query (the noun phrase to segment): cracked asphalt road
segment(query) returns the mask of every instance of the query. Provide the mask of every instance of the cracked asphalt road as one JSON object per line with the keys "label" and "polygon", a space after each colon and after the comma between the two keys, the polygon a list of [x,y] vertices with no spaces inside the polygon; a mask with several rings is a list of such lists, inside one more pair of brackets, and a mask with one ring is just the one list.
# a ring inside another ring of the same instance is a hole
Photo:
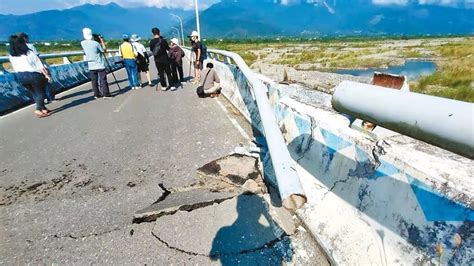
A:
{"label": "cracked asphalt road", "polygon": [[[62,94],[59,101],[48,106],[58,111],[50,117],[40,120],[33,116],[31,107],[0,118],[0,258],[0,264],[103,263],[126,264],[216,264],[220,263],[206,256],[198,256],[171,248],[157,239],[153,232],[156,223],[132,224],[132,218],[134,213],[158,200],[164,192],[160,184],[172,189],[191,186],[199,181],[195,170],[208,162],[228,154],[241,144],[247,145],[248,141],[235,128],[217,102],[229,105],[224,99],[200,99],[195,96],[195,86],[187,83],[182,90],[164,92],[148,87],[138,90],[126,90],[110,99],[93,99],[90,84],[86,83]],[[261,262],[267,258],[272,265],[272,250],[243,256],[257,256]],[[171,230],[175,230],[184,224],[180,219],[171,219],[165,226]],[[122,88],[127,86],[125,70],[115,72]],[[289,249],[289,237],[277,243]],[[253,136],[249,124],[242,124],[248,135]],[[294,246],[305,248],[311,245],[294,242]],[[186,229],[197,232],[207,227],[201,223],[196,230]],[[111,85],[111,91],[117,91],[117,85]],[[314,255],[325,262],[323,255]],[[108,80],[111,84],[113,80],[109,74]],[[241,261],[236,256],[234,262]]]}
{"label": "cracked asphalt road", "polygon": [[[164,92],[148,87],[139,90],[127,91],[110,99],[93,100],[90,84],[86,83],[61,95],[61,101],[48,105],[50,109],[61,109],[46,120],[33,117],[32,107],[0,118],[0,238],[0,263],[69,263],[73,262],[144,263],[166,263],[192,260],[197,263],[196,259],[168,249],[151,235],[153,224],[134,225],[131,221],[134,212],[149,205],[158,199],[162,192],[157,184],[165,183],[167,187],[182,187],[197,182],[196,169],[203,164],[227,154],[242,142],[247,142],[234,127],[213,98],[200,99],[196,97],[194,85],[186,84],[182,90]],[[125,70],[121,70],[115,73],[122,87],[127,86]],[[116,85],[111,85],[111,91],[117,90]],[[109,82],[114,81],[109,74]]]}

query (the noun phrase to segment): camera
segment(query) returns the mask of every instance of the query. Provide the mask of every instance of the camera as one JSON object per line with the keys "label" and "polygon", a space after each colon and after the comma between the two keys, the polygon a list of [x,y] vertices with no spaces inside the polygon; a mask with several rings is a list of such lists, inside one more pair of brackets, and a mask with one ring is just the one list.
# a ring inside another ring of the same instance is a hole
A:
{"label": "camera", "polygon": [[92,34],[94,41],[101,43],[103,41],[101,41],[103,38],[104,37],[100,34],[92,33],[94,34]]}

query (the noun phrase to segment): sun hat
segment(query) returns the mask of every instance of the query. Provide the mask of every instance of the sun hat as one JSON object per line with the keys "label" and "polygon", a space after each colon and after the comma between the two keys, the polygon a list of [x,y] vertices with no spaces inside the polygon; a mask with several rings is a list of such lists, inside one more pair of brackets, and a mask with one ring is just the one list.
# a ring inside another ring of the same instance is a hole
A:
{"label": "sun hat", "polygon": [[192,31],[191,35],[189,36],[194,37],[199,37],[199,35],[197,31]]}
{"label": "sun hat", "polygon": [[179,40],[177,38],[173,38],[169,41],[178,45],[179,44]]}
{"label": "sun hat", "polygon": [[126,40],[130,38],[129,37],[128,34],[123,34],[122,37],[122,39]]}
{"label": "sun hat", "polygon": [[130,38],[131,41],[136,42],[142,39],[136,34],[132,34]]}
{"label": "sun hat", "polygon": [[83,28],[83,31],[82,29],[84,39],[88,40],[92,40],[92,30],[89,28]]}

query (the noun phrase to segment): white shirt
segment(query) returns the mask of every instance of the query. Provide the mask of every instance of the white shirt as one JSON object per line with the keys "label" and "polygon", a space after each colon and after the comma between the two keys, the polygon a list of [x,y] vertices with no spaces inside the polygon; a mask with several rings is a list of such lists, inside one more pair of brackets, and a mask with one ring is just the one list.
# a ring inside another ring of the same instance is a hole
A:
{"label": "white shirt", "polygon": [[132,45],[134,49],[144,57],[145,57],[146,49],[143,44],[142,44],[138,42],[132,42]]}
{"label": "white shirt", "polygon": [[36,49],[32,43],[28,43],[26,44],[28,48],[34,52],[34,54],[39,55],[38,51]]}
{"label": "white shirt", "polygon": [[32,51],[27,51],[29,52],[25,55],[17,56],[9,56],[9,59],[13,68],[15,72],[37,72],[41,73],[41,69],[45,68],[39,57]]}

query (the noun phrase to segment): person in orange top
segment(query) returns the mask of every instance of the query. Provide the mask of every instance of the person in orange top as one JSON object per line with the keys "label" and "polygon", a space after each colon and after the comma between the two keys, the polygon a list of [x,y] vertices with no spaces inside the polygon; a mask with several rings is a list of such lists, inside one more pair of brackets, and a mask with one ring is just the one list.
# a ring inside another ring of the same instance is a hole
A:
{"label": "person in orange top", "polygon": [[127,73],[130,86],[133,89],[139,89],[140,87],[138,79],[138,68],[136,60],[136,58],[138,54],[131,43],[130,42],[129,35],[125,34],[122,37],[124,42],[120,45],[119,49],[119,53],[123,59],[124,63]]}

